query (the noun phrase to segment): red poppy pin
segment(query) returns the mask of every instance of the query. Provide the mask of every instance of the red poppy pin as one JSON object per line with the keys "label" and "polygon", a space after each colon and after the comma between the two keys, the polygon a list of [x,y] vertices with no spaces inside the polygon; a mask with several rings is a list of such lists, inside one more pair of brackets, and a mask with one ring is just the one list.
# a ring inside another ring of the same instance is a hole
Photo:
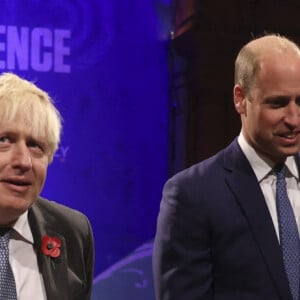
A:
{"label": "red poppy pin", "polygon": [[42,247],[41,245],[42,253],[45,255],[49,256],[53,258],[56,258],[60,256],[60,252],[61,252],[60,248],[61,246],[61,242],[59,238],[55,237],[51,237],[47,235],[44,235],[42,238]]}

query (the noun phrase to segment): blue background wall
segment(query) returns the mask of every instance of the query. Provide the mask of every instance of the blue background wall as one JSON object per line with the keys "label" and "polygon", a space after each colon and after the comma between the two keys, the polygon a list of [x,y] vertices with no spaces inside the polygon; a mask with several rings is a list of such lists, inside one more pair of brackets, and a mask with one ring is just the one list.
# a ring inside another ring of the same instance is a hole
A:
{"label": "blue background wall", "polygon": [[[62,1],[16,0],[0,1],[0,71],[12,71],[36,83],[53,97],[64,119],[64,128],[62,142],[48,173],[48,179],[41,195],[82,211],[89,217],[94,231],[96,252],[95,275],[97,284],[106,280],[126,265],[127,269],[123,272],[138,277],[134,282],[134,289],[149,289],[149,300],[152,296],[151,275],[149,270],[152,246],[162,186],[167,177],[168,107],[168,76],[167,53],[171,16],[171,0],[132,0],[128,1],[116,0],[66,0]],[[119,296],[110,294],[114,289],[110,282],[100,287],[99,292],[107,291],[101,299],[134,299],[130,292],[123,294],[121,286]],[[135,261],[138,265],[141,258],[146,258],[147,271],[142,271],[144,266],[128,266]]]}

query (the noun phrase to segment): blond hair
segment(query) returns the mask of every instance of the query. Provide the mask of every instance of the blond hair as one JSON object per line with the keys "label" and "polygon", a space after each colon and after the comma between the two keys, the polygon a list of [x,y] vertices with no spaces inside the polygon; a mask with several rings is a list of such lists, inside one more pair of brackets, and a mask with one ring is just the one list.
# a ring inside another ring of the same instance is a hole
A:
{"label": "blond hair", "polygon": [[21,78],[15,74],[9,73],[3,73],[0,77],[0,122],[13,122],[17,120],[19,122],[29,130],[33,136],[37,138],[40,137],[46,138],[47,146],[47,153],[49,161],[51,163],[54,154],[58,147],[60,140],[62,121],[61,115],[55,107],[53,101],[47,93],[39,88],[33,83]]}

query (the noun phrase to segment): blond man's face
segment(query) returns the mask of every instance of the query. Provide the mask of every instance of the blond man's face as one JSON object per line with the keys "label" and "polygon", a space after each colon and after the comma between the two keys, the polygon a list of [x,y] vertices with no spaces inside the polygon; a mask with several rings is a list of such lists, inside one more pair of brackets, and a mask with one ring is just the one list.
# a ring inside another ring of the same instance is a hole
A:
{"label": "blond man's face", "polygon": [[30,130],[25,126],[17,121],[9,122],[0,122],[0,226],[8,225],[12,223],[23,213],[28,209],[37,198],[43,187],[46,177],[48,165],[48,152],[46,139],[42,138],[36,138],[32,136]]}

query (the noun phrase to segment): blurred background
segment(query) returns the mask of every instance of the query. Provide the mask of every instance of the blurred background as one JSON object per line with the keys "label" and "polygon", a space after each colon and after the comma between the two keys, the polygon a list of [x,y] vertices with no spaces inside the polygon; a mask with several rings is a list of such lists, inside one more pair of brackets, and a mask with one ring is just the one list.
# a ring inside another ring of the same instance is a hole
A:
{"label": "blurred background", "polygon": [[80,210],[88,216],[94,230],[96,255],[93,300],[154,300],[151,265],[152,247],[163,184],[171,175],[184,168],[211,155],[229,143],[239,132],[239,119],[232,104],[233,72],[234,58],[242,45],[255,37],[268,33],[281,33],[299,42],[300,38],[300,28],[298,21],[300,2],[291,0],[246,0],[242,1],[190,0],[63,0],[0,0],[0,72],[15,72],[46,90],[54,100],[64,119],[62,142],[49,169],[47,181],[42,196]]}

